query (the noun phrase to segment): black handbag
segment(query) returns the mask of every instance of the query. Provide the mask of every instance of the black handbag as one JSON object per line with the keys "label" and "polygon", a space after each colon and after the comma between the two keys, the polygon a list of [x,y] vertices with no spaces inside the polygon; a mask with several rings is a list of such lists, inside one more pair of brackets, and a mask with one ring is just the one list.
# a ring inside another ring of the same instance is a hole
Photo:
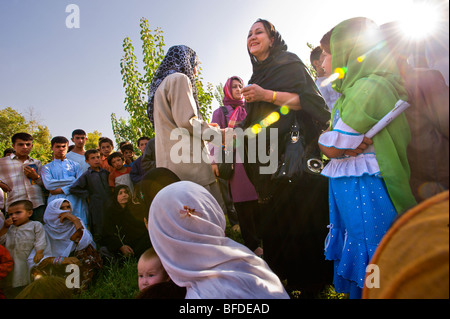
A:
{"label": "black handbag", "polygon": [[296,117],[295,116],[289,132],[281,140],[279,161],[277,171],[271,175],[271,180],[283,183],[297,183],[305,174],[320,175],[321,172],[324,166],[320,156],[320,152],[318,149],[317,143],[311,143],[307,146]]}
{"label": "black handbag", "polygon": [[[233,151],[226,150],[224,146],[222,146],[222,159],[220,163],[218,163],[219,177],[218,175],[219,178],[227,180],[231,178],[233,174],[234,170],[234,161],[230,163],[226,162],[227,155],[228,153]],[[225,122],[227,113],[228,115],[228,111],[225,106],[221,106],[222,112],[223,112],[225,117]]]}
{"label": "black handbag", "polygon": [[234,170],[234,163],[227,163],[225,162],[226,156],[227,151],[222,147],[222,162],[218,164],[219,174],[219,178],[227,180],[231,178],[233,174]]}

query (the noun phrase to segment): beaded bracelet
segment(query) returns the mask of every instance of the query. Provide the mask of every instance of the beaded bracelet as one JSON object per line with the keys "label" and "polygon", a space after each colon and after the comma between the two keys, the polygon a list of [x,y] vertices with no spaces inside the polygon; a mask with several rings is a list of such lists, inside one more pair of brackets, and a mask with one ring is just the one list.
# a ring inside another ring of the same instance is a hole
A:
{"label": "beaded bracelet", "polygon": [[57,256],[59,257],[55,257],[53,263],[53,264],[57,265],[61,265],[64,259],[64,257],[62,256]]}

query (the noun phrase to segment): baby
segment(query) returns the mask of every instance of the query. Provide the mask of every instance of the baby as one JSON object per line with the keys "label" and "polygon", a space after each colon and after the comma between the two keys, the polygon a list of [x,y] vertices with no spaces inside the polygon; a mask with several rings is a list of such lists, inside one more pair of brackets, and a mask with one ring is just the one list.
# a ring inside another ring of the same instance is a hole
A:
{"label": "baby", "polygon": [[0,230],[0,238],[6,233],[5,243],[5,247],[9,252],[14,261],[14,265],[12,281],[12,287],[16,288],[28,285],[30,282],[27,260],[34,247],[36,253],[33,260],[37,264],[43,257],[43,252],[46,246],[46,239],[44,227],[40,222],[29,220],[33,213],[33,206],[31,202],[27,200],[20,200],[11,204],[8,209],[8,217],[5,221],[3,226]]}
{"label": "baby", "polygon": [[153,285],[158,283],[171,281],[154,249],[153,248],[149,248],[140,256],[137,267],[138,271],[138,280],[139,290],[142,291],[146,288]]}

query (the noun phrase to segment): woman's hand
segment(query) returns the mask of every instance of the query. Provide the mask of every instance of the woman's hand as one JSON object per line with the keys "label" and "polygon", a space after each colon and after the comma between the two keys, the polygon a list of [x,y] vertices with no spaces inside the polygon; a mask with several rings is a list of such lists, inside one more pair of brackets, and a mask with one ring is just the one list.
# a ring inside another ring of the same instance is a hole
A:
{"label": "woman's hand", "polygon": [[264,89],[258,85],[253,84],[241,89],[246,102],[258,102],[260,101],[274,104],[278,106],[286,105],[293,110],[300,110],[301,108],[299,95],[295,93],[285,92],[281,92],[269,90]]}
{"label": "woman's hand", "polygon": [[64,219],[68,219],[69,221],[74,222],[75,218],[76,219],[78,218],[69,212],[66,212],[59,214],[58,218],[59,218],[62,224]]}
{"label": "woman's hand", "polygon": [[78,229],[77,229],[75,233],[70,237],[70,240],[73,241],[78,244],[79,242],[83,236],[83,230],[84,229],[80,228]]}
{"label": "woman's hand", "polygon": [[69,212],[66,212],[62,213],[58,216],[60,220],[61,224],[64,221],[62,220],[67,219],[72,222],[77,230],[81,230],[84,229],[84,228],[79,218]]}
{"label": "woman's hand", "polygon": [[258,101],[272,102],[272,91],[263,89],[263,88],[256,84],[252,84],[248,86],[247,86],[242,89],[242,93],[244,97],[247,102],[260,102]]}
{"label": "woman's hand", "polygon": [[124,245],[119,249],[121,253],[125,256],[130,256],[134,254],[134,253],[133,249],[129,246],[128,245]]}
{"label": "woman's hand", "polygon": [[218,164],[211,164],[211,167],[215,176],[215,177],[219,177],[219,171]]}

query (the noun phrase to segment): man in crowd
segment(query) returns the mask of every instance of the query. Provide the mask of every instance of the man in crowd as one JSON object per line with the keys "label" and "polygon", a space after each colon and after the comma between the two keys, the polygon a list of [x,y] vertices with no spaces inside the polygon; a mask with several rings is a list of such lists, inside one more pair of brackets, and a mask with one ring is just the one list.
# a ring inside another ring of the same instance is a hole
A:
{"label": "man in crowd", "polygon": [[0,158],[0,187],[7,195],[5,210],[7,211],[10,204],[19,200],[28,200],[32,202],[33,206],[33,214],[31,219],[42,222],[45,209],[45,201],[42,186],[43,185],[41,177],[42,165],[39,160],[31,158],[29,155],[33,147],[33,138],[29,133],[17,133],[12,136],[12,142],[15,152],[6,157]]}

